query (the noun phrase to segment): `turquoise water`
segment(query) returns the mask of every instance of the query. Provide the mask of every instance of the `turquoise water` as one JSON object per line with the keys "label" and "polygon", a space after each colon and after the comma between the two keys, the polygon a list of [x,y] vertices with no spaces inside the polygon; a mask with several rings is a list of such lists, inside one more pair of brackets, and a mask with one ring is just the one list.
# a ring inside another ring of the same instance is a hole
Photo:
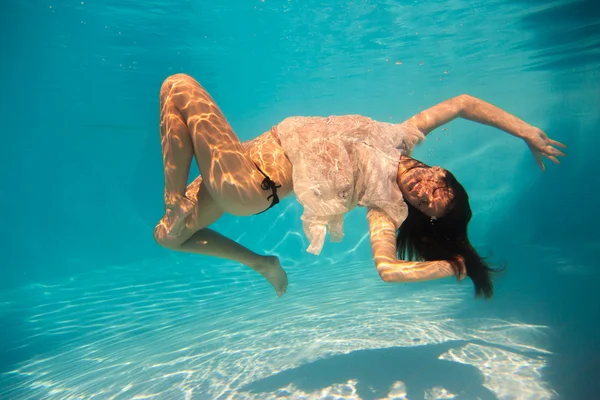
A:
{"label": "turquoise water", "polygon": [[[398,1],[280,1],[176,2],[9,0],[2,7],[0,79],[4,146],[0,160],[3,258],[0,285],[0,398],[5,399],[423,399],[593,399],[598,397],[600,360],[597,251],[600,245],[596,204],[600,115],[600,9],[593,1],[548,2],[543,0],[402,2]],[[480,252],[507,266],[507,272],[496,281],[496,296],[490,301],[473,300],[472,283],[449,280],[393,286],[380,281],[372,261],[364,208],[347,215],[344,242],[327,244],[319,258],[306,253],[298,203],[290,197],[268,213],[250,218],[223,217],[213,228],[260,253],[278,255],[291,280],[287,294],[278,299],[266,282],[247,268],[209,257],[174,253],[156,246],[151,230],[161,217],[163,177],[158,129],[158,91],[163,78],[178,71],[191,74],[209,90],[242,140],[251,139],[290,115],[363,114],[382,121],[400,122],[426,107],[465,92],[504,108],[568,145],[568,157],[541,174],[524,143],[498,130],[458,120],[433,133],[415,152],[415,158],[450,169],[469,191],[474,214],[469,233]]]}

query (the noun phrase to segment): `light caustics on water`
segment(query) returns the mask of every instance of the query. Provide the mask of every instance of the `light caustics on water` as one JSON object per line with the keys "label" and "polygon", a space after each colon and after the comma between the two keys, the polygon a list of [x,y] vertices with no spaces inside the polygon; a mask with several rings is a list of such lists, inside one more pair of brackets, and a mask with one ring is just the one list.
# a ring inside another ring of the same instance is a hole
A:
{"label": "light caustics on water", "polygon": [[[476,319],[452,317],[471,294],[469,285],[439,284],[435,288],[403,286],[398,291],[361,272],[372,267],[358,263],[327,266],[329,277],[348,270],[357,278],[343,283],[332,281],[310,265],[305,271],[290,273],[290,292],[277,300],[271,288],[256,275],[239,267],[240,276],[233,278],[213,272],[214,266],[197,265],[137,265],[84,274],[53,286],[32,285],[1,300],[6,312],[18,313],[25,321],[22,343],[24,350],[38,348],[0,378],[0,398],[53,399],[75,398],[96,399],[302,399],[357,399],[361,398],[404,399],[418,385],[428,398],[451,398],[467,390],[493,394],[499,398],[548,399],[554,394],[540,376],[548,354],[539,343],[545,328],[495,319]],[[373,374],[385,376],[385,383],[362,371],[366,363]],[[301,378],[314,375],[322,388]],[[380,387],[370,391],[374,378]]]}

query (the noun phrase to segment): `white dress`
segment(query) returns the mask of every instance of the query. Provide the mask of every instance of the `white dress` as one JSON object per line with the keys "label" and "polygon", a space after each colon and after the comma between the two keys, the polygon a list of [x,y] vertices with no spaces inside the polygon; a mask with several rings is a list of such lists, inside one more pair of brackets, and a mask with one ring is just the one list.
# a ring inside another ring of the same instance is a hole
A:
{"label": "white dress", "polygon": [[344,214],[358,206],[378,208],[394,220],[397,229],[405,219],[408,211],[396,181],[400,154],[411,154],[415,145],[424,139],[424,135],[416,129],[410,131],[397,124],[379,122],[363,116],[351,115],[347,116],[315,117],[289,117],[275,127],[283,148],[293,167],[293,186],[297,198],[304,208],[302,218],[304,231],[310,243],[307,252],[320,255],[328,229],[331,241],[342,241]]}

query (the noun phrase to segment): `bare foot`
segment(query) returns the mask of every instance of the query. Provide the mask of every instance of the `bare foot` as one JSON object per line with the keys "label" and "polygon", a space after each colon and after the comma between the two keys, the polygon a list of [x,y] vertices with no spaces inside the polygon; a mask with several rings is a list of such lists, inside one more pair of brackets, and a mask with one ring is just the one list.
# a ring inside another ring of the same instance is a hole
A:
{"label": "bare foot", "polygon": [[183,196],[178,199],[178,202],[167,208],[165,216],[167,235],[175,237],[179,235],[182,232],[186,225],[185,223],[186,217],[190,215],[194,210],[196,203],[189,199]]}
{"label": "bare foot", "polygon": [[287,275],[285,271],[281,266],[278,257],[274,256],[265,256],[261,258],[260,264],[254,269],[265,277],[274,288],[278,297],[279,297],[285,293],[288,285]]}

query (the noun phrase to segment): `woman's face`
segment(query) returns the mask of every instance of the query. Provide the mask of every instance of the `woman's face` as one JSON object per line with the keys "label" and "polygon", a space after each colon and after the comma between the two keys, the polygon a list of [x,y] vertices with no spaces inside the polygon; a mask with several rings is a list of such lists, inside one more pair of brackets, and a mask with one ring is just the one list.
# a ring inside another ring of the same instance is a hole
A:
{"label": "woman's face", "polygon": [[418,161],[407,156],[402,156],[399,163],[397,182],[405,200],[418,209],[426,215],[432,217],[440,217],[444,216],[451,206],[454,194],[451,188],[447,186],[445,179],[447,171],[438,167],[430,167]]}

